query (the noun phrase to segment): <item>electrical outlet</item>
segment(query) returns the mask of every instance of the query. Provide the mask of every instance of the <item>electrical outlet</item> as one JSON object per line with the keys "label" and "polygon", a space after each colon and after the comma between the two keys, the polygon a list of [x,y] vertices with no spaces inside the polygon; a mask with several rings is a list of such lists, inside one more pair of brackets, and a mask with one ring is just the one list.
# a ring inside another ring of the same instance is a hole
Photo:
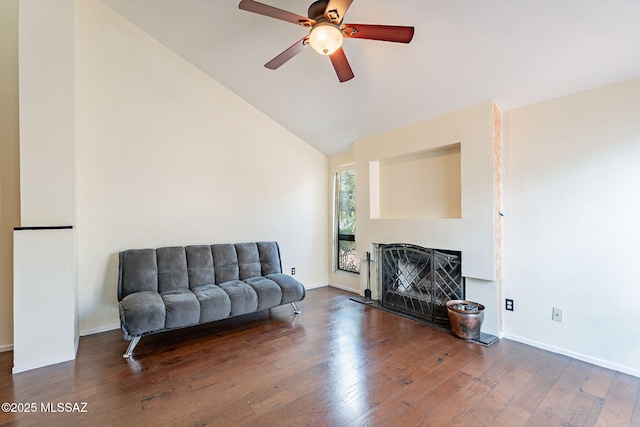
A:
{"label": "electrical outlet", "polygon": [[508,311],[514,311],[514,301],[511,299],[505,299],[505,309]]}
{"label": "electrical outlet", "polygon": [[291,268],[291,275],[295,275],[296,274],[296,270],[295,267],[293,268]]}
{"label": "electrical outlet", "polygon": [[554,306],[552,313],[552,320],[560,322],[564,321],[563,320],[563,310],[558,308],[555,308]]}

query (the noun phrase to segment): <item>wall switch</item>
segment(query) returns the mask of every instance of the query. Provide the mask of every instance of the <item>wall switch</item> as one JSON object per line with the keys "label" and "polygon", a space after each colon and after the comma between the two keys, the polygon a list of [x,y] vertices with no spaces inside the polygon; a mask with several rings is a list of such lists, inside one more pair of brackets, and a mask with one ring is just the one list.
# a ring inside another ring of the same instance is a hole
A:
{"label": "wall switch", "polygon": [[514,311],[514,301],[511,299],[506,299],[505,302],[505,309],[508,311]]}
{"label": "wall switch", "polygon": [[555,308],[554,306],[552,313],[552,320],[560,322],[564,321],[563,320],[563,310],[558,308]]}
{"label": "wall switch", "polygon": [[291,268],[291,275],[295,275],[296,274],[296,270],[295,268]]}

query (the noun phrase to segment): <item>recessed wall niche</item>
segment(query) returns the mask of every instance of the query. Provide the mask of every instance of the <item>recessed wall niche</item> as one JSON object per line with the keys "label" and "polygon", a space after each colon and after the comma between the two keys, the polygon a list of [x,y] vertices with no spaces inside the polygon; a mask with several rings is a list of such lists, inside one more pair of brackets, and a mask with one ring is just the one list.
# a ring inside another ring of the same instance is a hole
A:
{"label": "recessed wall niche", "polygon": [[370,176],[370,211],[372,219],[440,219],[461,218],[461,167],[460,142],[430,149],[385,158],[369,162]]}

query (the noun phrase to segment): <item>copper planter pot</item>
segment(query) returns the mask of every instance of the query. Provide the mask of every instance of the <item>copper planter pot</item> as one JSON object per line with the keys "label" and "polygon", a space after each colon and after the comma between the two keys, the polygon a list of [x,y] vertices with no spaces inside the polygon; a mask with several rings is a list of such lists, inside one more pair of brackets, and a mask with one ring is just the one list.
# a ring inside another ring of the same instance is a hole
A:
{"label": "copper planter pot", "polygon": [[475,302],[463,300],[451,300],[446,303],[448,316],[453,334],[461,338],[471,340],[475,340],[479,339],[481,326],[484,318],[484,311],[485,307],[481,304]]}

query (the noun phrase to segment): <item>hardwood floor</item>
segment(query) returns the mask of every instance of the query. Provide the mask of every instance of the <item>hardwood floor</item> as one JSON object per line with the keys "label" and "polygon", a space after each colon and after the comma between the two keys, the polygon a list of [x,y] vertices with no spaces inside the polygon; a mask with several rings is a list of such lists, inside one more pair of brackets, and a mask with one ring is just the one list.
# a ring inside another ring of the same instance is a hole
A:
{"label": "hardwood floor", "polygon": [[[145,337],[137,347],[135,360],[127,361],[120,357],[127,347],[118,330],[81,338],[77,360],[11,376],[12,352],[0,353],[0,402],[35,403],[36,413],[0,413],[0,425],[102,425],[329,426],[595,426],[640,426],[640,379],[504,339],[489,347],[463,341],[446,332],[348,300],[349,294],[332,288],[312,289],[299,305],[303,313],[295,319],[290,306],[193,328]],[[85,412],[42,412],[67,402],[71,404],[86,402]]]}

